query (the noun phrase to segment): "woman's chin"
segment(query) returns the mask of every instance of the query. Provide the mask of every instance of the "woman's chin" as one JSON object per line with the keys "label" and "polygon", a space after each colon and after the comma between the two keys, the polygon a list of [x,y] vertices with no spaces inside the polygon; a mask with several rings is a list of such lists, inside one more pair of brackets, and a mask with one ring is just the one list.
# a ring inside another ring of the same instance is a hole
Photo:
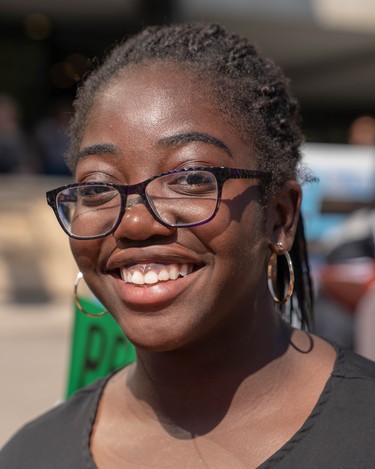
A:
{"label": "woman's chin", "polygon": [[156,336],[152,337],[146,337],[140,334],[129,334],[129,333],[125,335],[128,338],[138,351],[151,352],[171,352],[183,348],[186,343],[187,342],[180,338],[179,339],[171,337],[160,337]]}
{"label": "woman's chin", "polygon": [[168,352],[184,348],[196,340],[197,332],[199,328],[194,326],[191,321],[183,321],[177,312],[167,310],[154,316],[150,315],[146,317],[142,314],[129,313],[124,317],[118,319],[118,323],[124,334],[127,338],[137,349],[152,352]]}

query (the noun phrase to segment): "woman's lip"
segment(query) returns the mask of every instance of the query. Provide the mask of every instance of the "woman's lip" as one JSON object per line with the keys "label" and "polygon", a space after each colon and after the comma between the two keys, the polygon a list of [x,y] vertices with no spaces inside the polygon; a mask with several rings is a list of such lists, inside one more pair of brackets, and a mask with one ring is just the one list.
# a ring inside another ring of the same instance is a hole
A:
{"label": "woman's lip", "polygon": [[107,262],[106,270],[111,271],[139,264],[159,264],[163,265],[174,264],[192,264],[200,267],[204,265],[202,258],[194,253],[190,253],[183,249],[175,250],[166,249],[162,246],[152,246],[154,247],[142,248],[127,248],[122,250],[118,253],[112,255]]}
{"label": "woman's lip", "polygon": [[155,309],[161,309],[169,304],[185,291],[196,279],[196,275],[199,275],[200,269],[184,277],[180,277],[175,280],[170,280],[147,286],[143,285],[137,285],[126,283],[120,278],[114,275],[113,277],[116,283],[116,288],[120,297],[124,303],[130,306],[147,311],[148,308],[151,311],[155,311]]}

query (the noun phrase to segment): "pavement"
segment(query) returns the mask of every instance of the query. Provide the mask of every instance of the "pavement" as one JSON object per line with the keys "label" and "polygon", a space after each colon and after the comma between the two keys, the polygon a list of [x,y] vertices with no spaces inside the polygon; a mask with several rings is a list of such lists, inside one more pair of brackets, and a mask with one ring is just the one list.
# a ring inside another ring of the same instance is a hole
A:
{"label": "pavement", "polygon": [[45,198],[45,191],[71,181],[65,178],[24,175],[1,175],[0,181],[0,447],[20,426],[53,406],[64,398],[67,379],[70,348],[70,333],[73,314],[72,298],[73,284],[77,270],[70,252],[68,239],[59,226],[52,211],[47,205]]}
{"label": "pavement", "polygon": [[69,301],[39,304],[0,304],[0,374],[1,378],[0,395],[0,448],[15,431],[28,421],[34,418],[61,401],[64,397],[67,380],[70,346],[70,334],[73,308]]}

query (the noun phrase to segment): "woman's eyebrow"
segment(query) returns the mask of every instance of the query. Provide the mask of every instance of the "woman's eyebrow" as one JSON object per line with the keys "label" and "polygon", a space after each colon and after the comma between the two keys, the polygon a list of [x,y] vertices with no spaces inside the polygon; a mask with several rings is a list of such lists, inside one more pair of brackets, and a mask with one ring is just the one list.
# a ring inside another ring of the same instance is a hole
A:
{"label": "woman's eyebrow", "polygon": [[[164,137],[158,141],[159,145],[164,146],[170,146],[194,142],[201,142],[213,145],[223,150],[232,158],[232,153],[226,144],[219,139],[211,135],[199,132],[190,132],[188,133],[182,133]],[[118,154],[118,149],[115,145],[106,143],[102,144],[97,144],[86,147],[79,151],[77,158],[79,160],[84,157],[92,155],[104,154],[109,153],[113,155]]]}
{"label": "woman's eyebrow", "polygon": [[175,134],[170,136],[164,137],[160,139],[158,143],[163,146],[176,145],[188,143],[193,142],[201,142],[213,145],[223,150],[232,158],[232,153],[226,144],[219,139],[208,134],[197,132],[190,132],[188,133]]}
{"label": "woman's eyebrow", "polygon": [[104,154],[109,153],[114,155],[118,154],[118,150],[116,146],[111,144],[97,144],[86,147],[79,151],[77,158],[77,160],[79,160],[84,157],[87,156],[93,155]]}

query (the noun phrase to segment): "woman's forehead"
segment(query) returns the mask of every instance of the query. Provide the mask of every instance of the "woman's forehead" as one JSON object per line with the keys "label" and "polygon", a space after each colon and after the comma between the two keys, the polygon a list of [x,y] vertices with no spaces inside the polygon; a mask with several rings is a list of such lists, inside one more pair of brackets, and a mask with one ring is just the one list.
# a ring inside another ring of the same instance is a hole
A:
{"label": "woman's forehead", "polygon": [[106,85],[98,95],[99,100],[103,96],[108,96],[116,91],[142,94],[148,91],[153,91],[162,95],[164,99],[171,95],[180,95],[181,99],[181,103],[186,102],[185,96],[190,92],[190,99],[194,96],[200,99],[204,98],[204,103],[211,102],[213,106],[216,100],[213,86],[208,79],[206,79],[196,71],[179,64],[168,61],[150,62],[139,64],[132,64],[121,69]]}
{"label": "woman's forehead", "polygon": [[125,123],[133,127],[148,129],[154,126],[163,127],[186,124],[186,127],[214,125],[214,122],[227,121],[208,85],[197,77],[193,72],[170,63],[151,63],[153,64],[131,66],[124,69],[111,80],[98,94],[88,115],[85,131],[94,122],[104,124],[99,121],[107,120]]}
{"label": "woman's forehead", "polygon": [[86,127],[90,125],[92,121],[107,120],[128,125],[133,127],[149,129],[155,126],[164,127],[176,123],[179,127],[183,121],[188,125],[194,122],[199,123],[214,119],[218,121],[222,119],[220,111],[213,97],[208,94],[205,86],[195,82],[193,78],[182,71],[174,70],[149,70],[145,67],[140,67],[136,70],[124,71],[111,81],[96,98],[87,119]]}

